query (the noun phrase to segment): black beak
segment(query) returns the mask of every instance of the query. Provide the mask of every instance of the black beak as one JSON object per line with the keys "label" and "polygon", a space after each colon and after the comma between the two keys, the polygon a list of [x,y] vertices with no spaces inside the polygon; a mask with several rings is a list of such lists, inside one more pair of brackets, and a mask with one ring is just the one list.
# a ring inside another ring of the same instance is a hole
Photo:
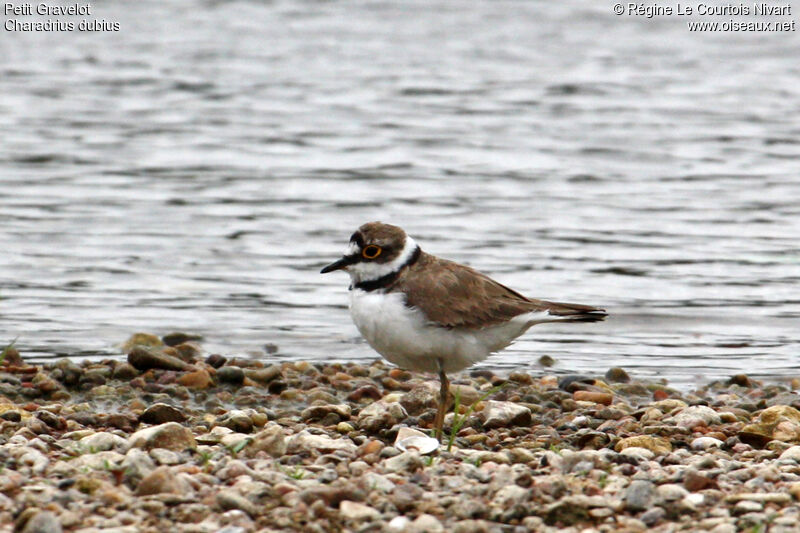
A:
{"label": "black beak", "polygon": [[320,272],[321,274],[327,273],[346,268],[348,266],[355,263],[358,259],[358,255],[353,255],[349,256],[344,256],[338,260],[324,267]]}

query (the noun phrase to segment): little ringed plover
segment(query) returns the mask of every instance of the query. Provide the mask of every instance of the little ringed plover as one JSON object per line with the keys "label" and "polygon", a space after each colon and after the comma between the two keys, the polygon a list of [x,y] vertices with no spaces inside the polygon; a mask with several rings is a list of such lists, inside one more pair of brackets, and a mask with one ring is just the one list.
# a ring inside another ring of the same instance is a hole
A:
{"label": "little ringed plover", "polygon": [[533,325],[549,322],[593,322],[603,320],[607,315],[605,310],[587,305],[563,303],[528,298],[469,267],[423,252],[417,243],[399,227],[378,222],[371,222],[361,226],[352,236],[344,256],[322,269],[321,274],[344,269],[350,276],[350,312],[355,325],[371,347],[392,363],[409,370],[438,373],[441,385],[437,415],[435,421],[436,437],[441,438],[449,388],[447,373],[462,370],[506,347]]}

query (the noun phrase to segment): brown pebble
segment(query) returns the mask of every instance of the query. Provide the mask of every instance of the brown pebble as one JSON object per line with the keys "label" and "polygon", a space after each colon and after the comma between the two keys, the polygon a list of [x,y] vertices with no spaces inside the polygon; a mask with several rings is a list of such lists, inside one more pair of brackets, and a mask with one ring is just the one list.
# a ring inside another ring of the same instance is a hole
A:
{"label": "brown pebble", "polygon": [[195,362],[200,359],[202,352],[201,348],[195,344],[190,342],[186,342],[164,350],[165,353],[169,353],[170,355],[174,355],[184,361],[191,363]]}
{"label": "brown pebble", "polygon": [[414,510],[423,498],[424,490],[414,483],[405,483],[394,488],[392,492],[392,502],[400,512],[405,513]]}
{"label": "brown pebble", "polygon": [[398,390],[404,388],[402,383],[395,379],[391,377],[384,377],[381,381],[382,385],[387,389],[392,390]]}
{"label": "brown pebble", "polygon": [[294,363],[294,369],[298,371],[299,372],[306,372],[310,370],[312,368],[310,363],[306,361],[301,361]]}
{"label": "brown pebble", "polygon": [[111,376],[115,379],[118,379],[128,381],[134,378],[139,375],[139,372],[131,365],[127,363],[120,363],[115,366]]}
{"label": "brown pebble", "polygon": [[219,368],[225,365],[227,359],[223,356],[219,354],[211,354],[204,360],[208,365],[214,368]]}
{"label": "brown pebble", "polygon": [[204,369],[200,369],[193,372],[190,372],[180,377],[177,381],[179,384],[192,389],[203,389],[207,388],[213,384],[210,374]]}
{"label": "brown pebble", "polygon": [[119,429],[130,432],[137,426],[138,420],[131,415],[119,413],[113,413],[108,415],[102,421],[105,426]]}
{"label": "brown pebble", "polygon": [[175,407],[162,403],[156,403],[145,410],[139,418],[141,422],[149,424],[161,424],[167,422],[182,422],[186,420],[186,416],[183,411]]}
{"label": "brown pebble", "polygon": [[600,392],[579,390],[573,393],[573,399],[576,401],[586,401],[604,405],[611,405],[613,398],[612,394]]}
{"label": "brown pebble", "polygon": [[135,333],[123,344],[122,349],[125,352],[130,352],[135,346],[154,347],[160,347],[164,345],[161,339],[154,335],[146,333]]}
{"label": "brown pebble", "polygon": [[60,389],[60,385],[54,380],[40,372],[35,375],[32,384],[38,389],[42,392],[46,394],[51,393]]}
{"label": "brown pebble", "polygon": [[41,410],[36,412],[36,416],[43,422],[48,426],[55,429],[63,430],[66,426],[66,420],[62,417],[48,411]]}
{"label": "brown pebble", "polygon": [[412,374],[410,372],[397,368],[392,368],[389,373],[389,377],[401,381],[407,381],[412,378]]}
{"label": "brown pebble", "polygon": [[667,399],[669,396],[667,392],[663,390],[659,389],[660,390],[656,390],[653,394],[653,399],[656,401],[661,401]]}
{"label": "brown pebble", "polygon": [[517,371],[509,373],[509,380],[517,383],[526,384],[531,384],[533,381],[532,377],[528,374],[523,372],[518,372]]}
{"label": "brown pebble", "polygon": [[372,385],[367,385],[358,388],[348,395],[347,398],[348,401],[358,402],[365,399],[377,400],[381,399],[382,395],[379,389]]}
{"label": "brown pebble", "polygon": [[141,496],[145,496],[166,493],[172,493],[179,494],[180,490],[173,473],[167,466],[162,466],[157,468],[143,479],[136,488],[136,495]]}
{"label": "brown pebble", "polygon": [[202,341],[202,336],[194,334],[189,334],[181,332],[174,332],[163,336],[161,340],[168,346],[175,346],[191,341]]}
{"label": "brown pebble", "polygon": [[628,383],[631,379],[627,372],[623,369],[619,367],[611,367],[605,374],[605,379],[610,382],[615,383]]}
{"label": "brown pebble", "polygon": [[546,355],[542,355],[538,360],[539,365],[543,366],[544,367],[550,367],[554,365],[556,361],[550,356]]}
{"label": "brown pebble", "polygon": [[359,451],[359,455],[376,454],[380,452],[384,447],[383,443],[378,440],[371,440],[366,443],[360,447]]}
{"label": "brown pebble", "polygon": [[717,488],[717,483],[712,479],[693,470],[688,470],[684,476],[683,484],[686,489],[693,492],[703,490],[709,488]]}
{"label": "brown pebble", "polygon": [[267,384],[280,377],[282,375],[280,366],[276,365],[271,366],[266,368],[252,369],[245,371],[246,376],[256,382],[263,384]]}
{"label": "brown pebble", "polygon": [[318,500],[324,501],[328,506],[335,507],[345,500],[356,501],[364,501],[365,495],[363,492],[351,484],[347,483],[339,486],[333,486],[329,487],[325,486],[309,488],[300,492],[299,497],[303,503],[310,504]]}
{"label": "brown pebble", "polygon": [[746,374],[738,374],[733,376],[728,380],[728,384],[732,385],[736,385],[749,388],[753,386],[753,384],[750,379]]}
{"label": "brown pebble", "polygon": [[188,364],[176,357],[162,353],[158,348],[149,348],[137,345],[132,349],[128,355],[128,363],[137,369],[143,371],[155,368],[169,370],[185,370],[191,367]]}

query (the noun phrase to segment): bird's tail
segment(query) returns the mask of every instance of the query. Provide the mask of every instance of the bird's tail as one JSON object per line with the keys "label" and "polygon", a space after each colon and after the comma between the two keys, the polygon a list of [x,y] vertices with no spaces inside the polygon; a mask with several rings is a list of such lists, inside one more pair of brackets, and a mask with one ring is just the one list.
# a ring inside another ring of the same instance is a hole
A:
{"label": "bird's tail", "polygon": [[594,322],[603,321],[609,314],[603,309],[587,305],[556,302],[547,302],[543,301],[548,312],[552,316],[557,317],[557,321],[572,322]]}

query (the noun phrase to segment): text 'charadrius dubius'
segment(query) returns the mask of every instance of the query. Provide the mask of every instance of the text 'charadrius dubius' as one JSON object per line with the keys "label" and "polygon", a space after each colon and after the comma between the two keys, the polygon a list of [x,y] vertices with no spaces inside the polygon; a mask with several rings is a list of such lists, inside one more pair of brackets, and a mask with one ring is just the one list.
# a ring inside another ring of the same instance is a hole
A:
{"label": "text 'charadrius dubius'", "polygon": [[593,322],[603,320],[608,314],[602,309],[586,305],[562,303],[527,298],[472,268],[425,253],[400,227],[378,222],[363,224],[352,236],[344,257],[321,269],[321,274],[344,269],[351,275],[350,308],[353,321],[370,346],[392,363],[409,370],[438,373],[441,382],[439,403],[435,424],[437,438],[441,438],[449,388],[447,373],[462,370],[504,348],[535,324],[550,322]]}

